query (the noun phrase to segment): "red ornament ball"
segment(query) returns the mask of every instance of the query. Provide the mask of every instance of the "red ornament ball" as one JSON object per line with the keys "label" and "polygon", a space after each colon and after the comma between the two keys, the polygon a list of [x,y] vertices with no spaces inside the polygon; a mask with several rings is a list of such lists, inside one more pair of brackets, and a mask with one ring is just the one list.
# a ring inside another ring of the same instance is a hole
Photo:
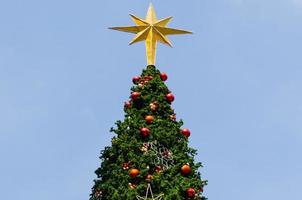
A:
{"label": "red ornament ball", "polygon": [[195,190],[192,188],[188,188],[186,192],[187,192],[187,196],[190,198],[194,198],[195,196]]}
{"label": "red ornament ball", "polygon": [[130,101],[126,101],[124,105],[125,108],[130,108],[131,106],[131,102]]}
{"label": "red ornament ball", "polygon": [[173,102],[175,98],[173,94],[172,93],[168,93],[166,96],[166,98],[169,102]]}
{"label": "red ornament ball", "polygon": [[123,168],[124,170],[128,170],[131,163],[132,162],[126,162],[124,163],[123,164]]}
{"label": "red ornament ball", "polygon": [[132,168],[129,172],[129,176],[132,178],[135,178],[139,175],[140,171],[139,170],[134,168],[133,170]]}
{"label": "red ornament ball", "polygon": [[161,72],[160,77],[162,81],[166,81],[168,79],[168,75],[166,73],[162,73]]}
{"label": "red ornament ball", "polygon": [[138,76],[135,76],[135,78],[134,76],[132,80],[134,84],[138,84],[138,82],[142,79]]}
{"label": "red ornament ball", "polygon": [[132,100],[136,100],[140,97],[140,93],[138,92],[132,92],[131,95]]}
{"label": "red ornament ball", "polygon": [[148,174],[145,179],[147,182],[151,182],[153,179],[154,178],[153,175],[149,174]]}
{"label": "red ornament ball", "polygon": [[183,175],[187,175],[191,173],[191,167],[187,164],[186,164],[182,166],[181,171]]}
{"label": "red ornament ball", "polygon": [[150,81],[154,78],[151,76],[145,76],[144,79],[146,81]]}
{"label": "red ornament ball", "polygon": [[154,118],[152,115],[147,115],[145,118],[146,122],[149,124],[151,124],[153,122]]}
{"label": "red ornament ball", "polygon": [[140,131],[141,135],[144,137],[148,137],[150,133],[150,130],[147,128],[142,128]]}
{"label": "red ornament ball", "polygon": [[162,167],[160,166],[156,166],[155,169],[156,172],[159,173],[162,171]]}
{"label": "red ornament ball", "polygon": [[182,129],[182,134],[186,137],[188,138],[191,134],[190,130],[186,128]]}

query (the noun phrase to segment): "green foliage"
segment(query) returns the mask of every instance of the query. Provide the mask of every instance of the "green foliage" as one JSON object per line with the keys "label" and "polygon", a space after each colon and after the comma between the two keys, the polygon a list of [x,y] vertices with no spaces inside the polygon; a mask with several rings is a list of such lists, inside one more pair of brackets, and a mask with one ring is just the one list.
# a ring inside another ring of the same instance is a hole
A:
{"label": "green foliage", "polygon": [[[151,184],[154,195],[164,194],[163,200],[183,200],[192,199],[207,200],[197,191],[208,183],[202,180],[198,170],[203,164],[194,162],[194,157],[197,151],[195,149],[188,147],[188,139],[181,134],[182,120],[178,121],[171,119],[171,115],[175,114],[171,107],[171,103],[167,101],[166,96],[170,91],[160,77],[160,72],[154,66],[150,65],[142,72],[141,79],[152,75],[152,80],[143,83],[143,85],[136,85],[131,88],[131,92],[140,92],[140,98],[131,102],[131,108],[124,108],[125,113],[125,117],[124,121],[116,121],[116,127],[110,130],[116,134],[112,139],[112,145],[104,149],[101,153],[100,159],[102,160],[101,165],[96,171],[98,178],[93,186],[90,200],[136,200],[137,194],[142,196],[146,194],[147,183]],[[167,148],[172,152],[174,164],[169,169],[158,172],[157,170],[158,165],[153,162],[156,156],[148,151],[144,152],[142,148],[145,142],[151,142],[156,141]],[[188,162],[192,170],[188,176],[181,173],[181,167]],[[131,178],[128,171],[133,168],[139,169],[140,173],[136,178]],[[147,127],[150,131],[150,135],[146,137],[141,136],[140,131],[142,127]],[[197,195],[193,198],[188,197],[186,191],[189,188],[194,188]],[[144,116],[149,115],[155,116],[152,124],[147,124]],[[155,110],[150,109],[150,103],[157,102],[158,108]],[[131,163],[128,170],[123,168],[123,164],[129,162]],[[149,173],[153,176],[152,181],[145,179]],[[101,191],[101,195],[96,194]]]}

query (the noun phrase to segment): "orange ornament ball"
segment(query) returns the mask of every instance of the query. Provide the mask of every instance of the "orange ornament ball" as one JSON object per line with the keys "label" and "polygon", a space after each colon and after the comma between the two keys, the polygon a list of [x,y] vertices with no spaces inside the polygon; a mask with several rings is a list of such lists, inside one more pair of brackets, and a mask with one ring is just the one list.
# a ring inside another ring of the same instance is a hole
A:
{"label": "orange ornament ball", "polygon": [[191,167],[187,164],[186,164],[182,166],[181,171],[183,175],[187,175],[191,173]]}
{"label": "orange ornament ball", "polygon": [[145,118],[146,122],[149,124],[150,124],[154,121],[154,117],[151,115],[147,115]]}
{"label": "orange ornament ball", "polygon": [[132,178],[135,178],[139,175],[140,171],[139,170],[134,168],[133,170],[132,168],[129,172],[129,176]]}

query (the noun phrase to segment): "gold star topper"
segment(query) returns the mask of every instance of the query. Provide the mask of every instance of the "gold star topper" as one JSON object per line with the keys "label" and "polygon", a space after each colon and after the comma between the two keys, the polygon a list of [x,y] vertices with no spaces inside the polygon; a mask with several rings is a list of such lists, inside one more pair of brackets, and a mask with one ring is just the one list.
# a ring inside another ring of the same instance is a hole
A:
{"label": "gold star topper", "polygon": [[116,27],[111,27],[110,29],[126,32],[137,34],[130,43],[130,45],[141,41],[145,41],[146,45],[146,51],[147,61],[148,65],[155,65],[156,51],[157,43],[158,41],[171,47],[173,46],[167,37],[167,35],[185,34],[189,34],[193,32],[183,30],[170,28],[166,27],[169,22],[172,18],[172,17],[165,18],[160,20],[157,19],[155,11],[153,5],[150,3],[146,18],[145,20],[135,16],[131,14],[130,15],[136,26]]}

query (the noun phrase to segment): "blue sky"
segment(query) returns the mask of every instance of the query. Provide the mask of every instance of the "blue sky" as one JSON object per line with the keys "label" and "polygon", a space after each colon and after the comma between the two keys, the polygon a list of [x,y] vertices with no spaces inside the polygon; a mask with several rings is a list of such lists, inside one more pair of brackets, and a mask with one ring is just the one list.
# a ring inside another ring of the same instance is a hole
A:
{"label": "blue sky", "polygon": [[[195,35],[171,37],[174,47],[158,46],[157,68],[169,75],[168,86],[176,97],[174,107],[178,117],[184,120],[185,126],[191,129],[190,145],[198,149],[197,161],[202,161],[205,167],[201,171],[204,177],[210,181],[204,192],[211,200],[285,200],[301,200],[302,158],[302,78],[302,0],[219,0],[165,1],[153,0],[159,18],[174,16],[170,26],[192,30]],[[144,44],[127,45],[133,36],[123,33],[111,31],[106,27],[133,24],[127,13],[145,16],[149,2],[140,0],[107,1],[49,0],[12,0],[8,1],[0,0],[0,158],[0,198],[7,200],[19,199],[38,200],[87,200],[95,177],[94,171],[99,165],[99,151],[109,144],[112,136],[109,130],[116,120],[123,119],[123,103],[129,96],[132,77],[140,74],[142,69],[146,67]]]}

